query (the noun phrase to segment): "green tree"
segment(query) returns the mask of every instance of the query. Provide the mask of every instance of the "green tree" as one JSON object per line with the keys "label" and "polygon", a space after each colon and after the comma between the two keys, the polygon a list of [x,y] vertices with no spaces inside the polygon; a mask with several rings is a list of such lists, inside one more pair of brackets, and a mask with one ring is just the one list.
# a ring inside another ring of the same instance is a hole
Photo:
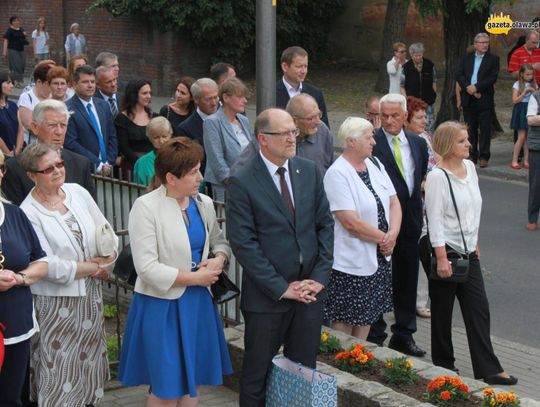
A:
{"label": "green tree", "polygon": [[[214,50],[214,61],[223,60],[241,66],[248,56],[253,55],[255,40],[255,0],[95,0],[90,9],[103,8],[107,10],[114,16],[136,16],[143,17],[163,31],[182,31],[189,34],[194,45]],[[320,0],[316,1],[298,0],[284,0],[277,3],[277,33],[278,49],[294,44],[303,46],[316,57],[324,51],[330,23],[333,17],[342,11],[342,0]]]}

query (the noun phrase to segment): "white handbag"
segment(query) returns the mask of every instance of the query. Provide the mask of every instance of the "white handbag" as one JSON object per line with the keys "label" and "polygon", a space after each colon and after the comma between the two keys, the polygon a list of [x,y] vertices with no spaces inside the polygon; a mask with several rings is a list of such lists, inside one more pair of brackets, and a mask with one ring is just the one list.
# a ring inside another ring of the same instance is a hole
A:
{"label": "white handbag", "polygon": [[95,238],[97,255],[101,257],[108,257],[118,252],[117,243],[115,233],[111,226],[107,223],[96,226],[96,234]]}

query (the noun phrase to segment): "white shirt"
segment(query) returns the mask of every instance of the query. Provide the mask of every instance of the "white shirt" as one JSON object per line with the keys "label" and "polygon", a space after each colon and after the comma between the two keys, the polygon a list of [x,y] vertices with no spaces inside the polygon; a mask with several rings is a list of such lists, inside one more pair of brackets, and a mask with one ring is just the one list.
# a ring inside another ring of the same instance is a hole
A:
{"label": "white shirt", "polygon": [[[333,213],[337,211],[353,211],[361,221],[378,228],[378,216],[377,203],[374,196],[361,179],[352,165],[341,155],[331,166],[324,177],[324,187],[330,205],[330,209]],[[335,218],[334,231],[334,257],[333,268],[346,274],[361,276],[373,275],[378,270],[377,253],[377,243],[366,241],[353,235]],[[371,184],[381,201],[385,211],[385,217],[390,227],[390,197],[397,195],[394,187],[381,162],[379,169],[370,159],[366,159],[365,163],[368,171]]]}
{"label": "white shirt", "polygon": [[[23,107],[28,109],[32,112],[37,104],[41,102],[41,101],[35,93],[35,86],[27,92],[22,93],[19,98],[18,103],[18,107],[21,108]],[[29,130],[25,128],[24,131],[24,140],[28,145],[33,144],[37,142],[37,138],[33,134],[31,137]]]}
{"label": "white shirt", "polygon": [[[270,174],[275,185],[280,194],[281,194],[280,176],[277,172],[279,166],[278,166],[267,159],[259,149],[259,153]],[[293,193],[291,181],[289,173],[288,160],[282,165],[286,170],[284,174],[285,180],[287,184],[293,205],[295,206]]]}
{"label": "white shirt", "polygon": [[538,103],[535,97],[530,97],[528,104],[527,113],[527,117],[531,116],[535,116],[538,115]]}
{"label": "white shirt", "polygon": [[205,114],[207,113],[202,112],[198,106],[196,110],[199,115],[202,119],[204,121],[209,115]]}
{"label": "white shirt", "polygon": [[32,33],[32,38],[36,40],[35,43],[35,53],[38,54],[45,54],[49,53],[48,38],[49,40],[48,34],[47,32],[41,31],[40,30],[39,36],[36,29]]}
{"label": "white shirt", "polygon": [[301,94],[302,90],[302,83],[299,84],[298,89],[297,89],[288,83],[285,79],[285,77],[283,77],[282,80],[289,95],[290,100],[291,99],[296,96]]}
{"label": "white shirt", "polygon": [[[405,181],[408,187],[409,195],[411,195],[413,191],[414,187],[414,176],[415,166],[411,148],[407,139],[402,129],[398,135],[400,148],[401,152],[402,162],[405,174]],[[385,134],[391,150],[395,158],[393,138],[394,135],[386,132],[383,128]]]}
{"label": "white shirt", "polygon": [[[428,174],[425,189],[425,203],[430,239],[433,247],[441,247],[447,244],[461,253],[465,253],[458,220],[451,196],[448,181],[442,170],[435,166],[432,171]],[[482,199],[478,183],[478,177],[473,163],[469,160],[463,160],[467,173],[464,179],[457,178],[451,171],[446,170],[450,178],[459,213],[464,236],[469,254],[476,250],[482,205]]]}
{"label": "white shirt", "polygon": [[[389,93],[393,93],[400,94],[400,82],[402,74],[403,68],[402,64],[399,64],[397,70],[395,66],[396,58],[394,57],[389,61],[387,63],[387,71],[389,78]],[[404,61],[407,62],[407,60]]]}

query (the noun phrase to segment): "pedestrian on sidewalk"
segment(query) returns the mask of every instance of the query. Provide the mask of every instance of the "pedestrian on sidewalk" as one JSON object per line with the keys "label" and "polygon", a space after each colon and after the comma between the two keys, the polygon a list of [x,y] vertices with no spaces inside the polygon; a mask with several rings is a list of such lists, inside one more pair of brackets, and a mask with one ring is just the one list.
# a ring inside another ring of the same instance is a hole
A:
{"label": "pedestrian on sidewalk", "polygon": [[527,112],[527,121],[529,126],[528,133],[529,163],[529,185],[528,208],[528,223],[526,227],[528,231],[533,231],[537,229],[538,218],[540,210],[540,108],[540,90],[535,92],[529,100]]}
{"label": "pedestrian on sidewalk", "polygon": [[518,136],[514,147],[511,165],[512,169],[522,169],[517,160],[522,147],[524,152],[524,163],[523,168],[528,169],[529,165],[528,148],[526,144],[528,127],[526,114],[529,100],[531,96],[538,88],[535,80],[534,69],[531,64],[525,64],[520,67],[519,74],[519,79],[513,85],[512,99],[513,107],[510,128],[518,132]]}
{"label": "pedestrian on sidewalk", "polygon": [[8,58],[10,72],[16,88],[22,88],[23,84],[23,75],[25,70],[26,62],[24,51],[24,47],[29,44],[24,31],[21,26],[21,19],[17,16],[12,16],[9,20],[10,27],[6,31],[3,36],[3,58]]}
{"label": "pedestrian on sidewalk", "polygon": [[[483,380],[488,384],[513,385],[519,381],[504,371],[493,349],[490,337],[490,312],[479,260],[480,252],[478,244],[478,235],[482,204],[482,200],[474,163],[468,159],[470,144],[466,125],[456,122],[445,122],[438,127],[434,135],[433,148],[442,158],[427,176],[425,192],[425,201],[429,236],[437,261],[436,273],[441,280],[430,279],[429,284],[432,317],[431,330],[432,360],[434,364],[457,372],[452,341],[452,313],[455,297],[459,301],[467,335],[474,377]],[[456,252],[469,260],[469,270],[467,280],[461,283],[443,280],[452,276],[452,265],[447,256],[449,251]]]}

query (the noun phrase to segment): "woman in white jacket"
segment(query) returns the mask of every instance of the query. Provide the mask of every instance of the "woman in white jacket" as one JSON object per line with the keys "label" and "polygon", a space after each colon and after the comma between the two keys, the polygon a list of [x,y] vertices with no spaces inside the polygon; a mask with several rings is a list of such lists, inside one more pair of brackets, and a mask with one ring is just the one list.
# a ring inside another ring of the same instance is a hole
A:
{"label": "woman in white jacket", "polygon": [[[104,327],[102,294],[100,279],[107,279],[113,258],[98,257],[96,246],[96,227],[108,223],[88,192],[78,184],[65,184],[65,174],[64,163],[54,147],[40,143],[28,146],[20,157],[21,165],[36,185],[21,205],[33,226],[41,244],[48,256],[49,269],[46,277],[31,287],[35,302],[36,314],[40,327],[39,338],[32,343],[31,372],[31,398],[43,406],[82,406],[95,404],[103,395],[105,382],[109,376]],[[118,240],[115,235],[114,245],[117,252]]]}

